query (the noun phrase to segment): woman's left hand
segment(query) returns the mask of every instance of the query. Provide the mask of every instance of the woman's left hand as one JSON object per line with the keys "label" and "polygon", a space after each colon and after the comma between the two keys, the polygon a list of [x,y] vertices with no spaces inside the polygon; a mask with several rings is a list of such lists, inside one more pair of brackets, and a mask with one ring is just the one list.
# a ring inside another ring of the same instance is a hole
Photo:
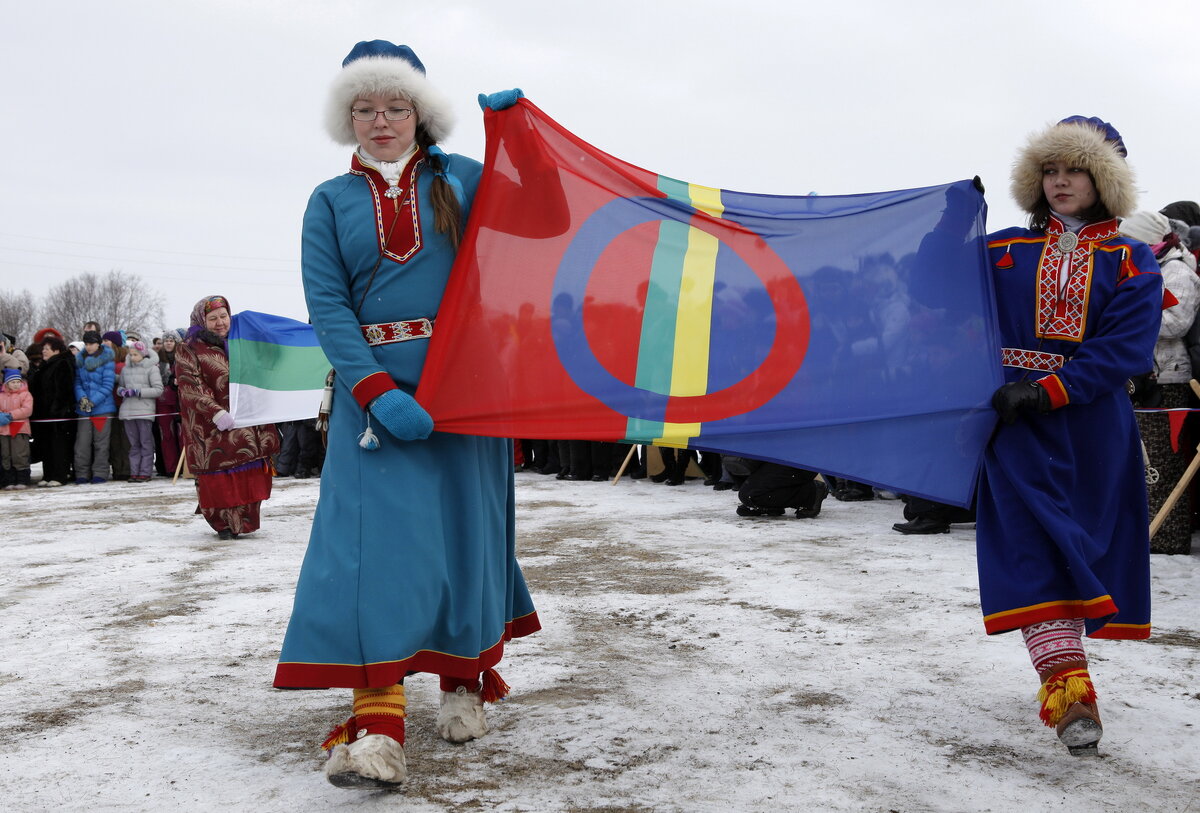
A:
{"label": "woman's left hand", "polygon": [[479,93],[478,100],[481,110],[485,111],[489,108],[495,111],[506,109],[514,105],[519,99],[524,98],[524,94],[520,87],[488,94]]}

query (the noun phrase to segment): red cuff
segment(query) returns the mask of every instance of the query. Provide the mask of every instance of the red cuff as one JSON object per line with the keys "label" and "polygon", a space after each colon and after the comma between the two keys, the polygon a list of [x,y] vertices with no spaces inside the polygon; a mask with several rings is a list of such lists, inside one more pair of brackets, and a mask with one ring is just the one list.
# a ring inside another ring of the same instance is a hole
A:
{"label": "red cuff", "polygon": [[363,410],[367,409],[371,401],[386,392],[397,388],[396,384],[387,373],[381,371],[370,375],[359,381],[352,389],[352,394]]}
{"label": "red cuff", "polygon": [[1060,378],[1053,374],[1040,379],[1037,383],[1041,385],[1048,393],[1051,405],[1051,409],[1057,409],[1068,404],[1070,401],[1069,396]]}

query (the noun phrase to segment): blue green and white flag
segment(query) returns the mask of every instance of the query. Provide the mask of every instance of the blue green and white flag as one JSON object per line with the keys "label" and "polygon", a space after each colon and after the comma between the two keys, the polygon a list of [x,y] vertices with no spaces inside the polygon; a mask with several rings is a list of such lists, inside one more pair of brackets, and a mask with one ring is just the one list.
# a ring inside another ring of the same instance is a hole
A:
{"label": "blue green and white flag", "polygon": [[237,427],[316,418],[326,377],[331,365],[319,345],[314,329],[309,324],[288,318],[254,311],[243,311],[233,316],[228,342],[229,368],[230,412]]}

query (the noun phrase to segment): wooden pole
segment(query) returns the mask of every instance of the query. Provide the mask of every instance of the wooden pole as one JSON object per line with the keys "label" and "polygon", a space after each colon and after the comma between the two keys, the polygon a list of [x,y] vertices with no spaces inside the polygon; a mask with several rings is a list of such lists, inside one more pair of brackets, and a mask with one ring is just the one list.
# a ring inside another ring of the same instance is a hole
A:
{"label": "wooden pole", "polygon": [[172,485],[176,485],[183,467],[185,455],[184,450],[181,443],[181,447],[179,451],[179,457],[172,482]]}
{"label": "wooden pole", "polygon": [[[1196,454],[1176,485],[1162,505],[1151,523],[1149,534],[1152,539],[1166,519],[1168,515],[1192,481],[1200,467],[1200,445],[1197,445]],[[1194,378],[1189,383],[1193,391],[1200,397],[1200,386]]]}
{"label": "wooden pole", "polygon": [[638,447],[638,444],[631,444],[630,449],[614,478],[611,485],[615,486],[623,475],[630,461],[634,455]]}

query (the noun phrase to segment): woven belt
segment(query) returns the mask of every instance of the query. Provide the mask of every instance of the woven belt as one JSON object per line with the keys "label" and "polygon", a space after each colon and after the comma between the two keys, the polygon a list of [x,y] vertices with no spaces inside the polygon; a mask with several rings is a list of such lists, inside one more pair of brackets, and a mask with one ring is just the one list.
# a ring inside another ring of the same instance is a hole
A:
{"label": "woven belt", "polygon": [[1002,366],[1048,372],[1057,372],[1065,362],[1065,358],[1060,354],[1014,348],[1002,348]]}
{"label": "woven belt", "polygon": [[416,339],[429,338],[433,331],[433,321],[422,317],[421,319],[364,325],[359,327],[369,346],[377,346]]}

